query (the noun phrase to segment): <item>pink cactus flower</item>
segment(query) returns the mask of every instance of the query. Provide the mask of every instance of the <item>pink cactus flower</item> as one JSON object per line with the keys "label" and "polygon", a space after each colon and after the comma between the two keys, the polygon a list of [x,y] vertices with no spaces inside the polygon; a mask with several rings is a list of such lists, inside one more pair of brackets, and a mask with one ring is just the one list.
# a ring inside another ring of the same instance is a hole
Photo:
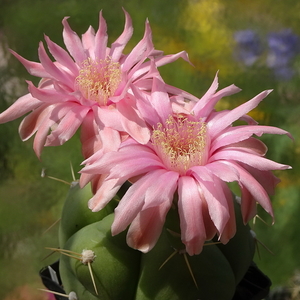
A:
{"label": "pink cactus flower", "polygon": [[[265,144],[252,135],[260,136],[265,133],[272,134],[285,134],[291,137],[287,131],[275,127],[259,125],[246,114],[257,106],[271,91],[264,91],[249,101],[229,111],[215,111],[214,106],[223,97],[240,91],[234,84],[217,92],[218,83],[217,76],[204,96],[198,101],[183,102],[169,96],[161,79],[157,78],[153,80],[152,92],[144,102],[139,102],[141,114],[151,129],[151,140],[145,145],[131,138],[121,143],[120,150],[107,153],[100,157],[96,154],[85,161],[86,165],[81,172],[88,174],[108,174],[102,182],[93,198],[89,202],[89,206],[94,212],[102,209],[112,198],[126,180],[132,181],[132,185],[123,197],[115,211],[115,217],[112,227],[112,234],[115,235],[126,229],[130,225],[127,235],[127,243],[132,247],[146,253],[153,248],[159,237],[165,222],[166,215],[173,204],[177,207],[180,219],[181,239],[185,245],[187,253],[191,255],[199,254],[205,241],[218,235],[221,242],[225,244],[234,236],[236,229],[232,194],[227,184],[229,182],[238,182],[241,192],[241,210],[245,223],[255,216],[257,202],[273,217],[273,212],[269,197],[279,180],[272,174],[271,170],[283,170],[291,167],[266,159],[265,155],[267,150]],[[233,127],[233,122],[246,119],[246,124]],[[178,201],[173,201],[174,195],[178,196]]]}
{"label": "pink cactus flower", "polygon": [[124,10],[126,19],[124,31],[108,48],[107,43],[108,38],[106,22],[100,11],[99,28],[97,32],[91,27],[83,34],[81,39],[70,27],[65,17],[63,21],[63,39],[68,52],[45,36],[47,46],[55,61],[50,59],[41,41],[38,51],[40,63],[29,61],[12,51],[12,52],[26,68],[31,75],[42,78],[37,88],[32,82],[28,82],[29,93],[21,97],[6,110],[0,114],[0,124],[13,120],[30,112],[23,120],[18,131],[23,141],[35,135],[33,148],[39,157],[43,147],[60,145],[71,138],[80,126],[84,157],[87,157],[100,148],[105,148],[104,152],[117,149],[122,137],[119,133],[130,136],[140,143],[147,143],[150,137],[150,133],[144,121],[141,117],[136,107],[136,99],[131,91],[133,86],[141,90],[145,90],[154,76],[149,58],[153,59],[159,67],[180,58],[189,61],[185,51],[172,55],[164,56],[162,52],[154,49],[149,22],[146,21],[144,37],[132,50],[129,54],[123,54],[123,50],[131,38],[133,31],[132,22],[128,13]]}

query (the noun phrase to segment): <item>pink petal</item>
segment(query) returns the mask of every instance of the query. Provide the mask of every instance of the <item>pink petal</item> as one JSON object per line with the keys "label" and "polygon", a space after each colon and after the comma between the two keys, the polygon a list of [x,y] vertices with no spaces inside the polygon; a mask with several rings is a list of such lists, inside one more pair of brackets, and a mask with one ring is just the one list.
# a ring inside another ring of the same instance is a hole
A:
{"label": "pink petal", "polygon": [[201,97],[195,106],[194,106],[193,110],[196,116],[197,115],[198,115],[201,110],[208,104],[212,97],[216,92],[218,88],[219,83],[218,82],[218,72],[217,72],[213,81],[210,87],[206,92],[202,98]]}
{"label": "pink petal", "polygon": [[45,35],[45,39],[50,52],[57,62],[64,66],[72,72],[75,77],[78,76],[79,72],[78,73],[78,68],[66,50],[65,50],[55,43],[51,41],[49,37]]}
{"label": "pink petal", "polygon": [[176,97],[181,97],[183,100],[186,99],[190,100],[189,104],[190,102],[193,106],[196,104],[192,102],[197,102],[199,99],[193,95],[185,91],[175,87],[171,86],[167,84],[165,84],[165,87],[168,93],[175,95],[177,96],[173,96],[169,98],[174,99]]}
{"label": "pink petal", "polygon": [[38,50],[39,58],[43,66],[48,73],[51,77],[52,78],[62,82],[64,84],[71,88],[71,89],[74,88],[74,78],[67,73],[62,70],[61,70],[51,61],[46,52],[44,46],[42,42],[40,42]]}
{"label": "pink petal", "polygon": [[254,97],[254,98],[228,112],[216,122],[214,122],[214,120],[210,120],[208,124],[212,139],[214,137],[225,128],[226,128],[241,117],[246,114],[257,106],[271,91],[272,90],[267,90]]}
{"label": "pink petal", "polygon": [[223,161],[216,161],[202,166],[195,166],[191,168],[187,174],[189,175],[193,172],[200,174],[202,180],[207,181],[212,181],[211,174],[213,174],[219,178],[223,181],[228,182],[233,182],[238,180],[239,173],[232,167],[223,163],[221,162]]}
{"label": "pink petal", "polygon": [[88,205],[90,209],[94,212],[98,211],[104,208],[109,201],[114,197],[122,185],[125,181],[124,181],[117,179],[113,179],[111,180],[104,180],[104,181],[100,186],[94,196],[89,200]]}
{"label": "pink petal", "polygon": [[105,127],[104,126],[112,128],[119,131],[123,131],[123,128],[120,121],[121,116],[119,111],[111,106],[109,107],[100,107],[97,105],[93,105],[92,107],[94,114],[95,120],[100,129],[101,128]]}
{"label": "pink petal", "polygon": [[[233,209],[232,198],[232,193],[225,182],[230,182],[239,181],[239,174],[237,170],[233,167],[229,165],[225,164],[221,162],[214,162],[203,166],[196,166],[191,168],[190,171],[201,175],[201,180],[207,181],[214,182],[219,189],[220,193],[219,195],[220,199],[225,199],[228,206],[229,219],[226,224],[223,228],[220,239],[222,243],[227,243],[230,238],[234,236],[236,230],[235,223],[235,217]],[[216,231],[214,226],[210,225],[210,218],[205,218],[205,224],[207,235],[207,239],[212,239]],[[210,176],[205,175],[206,171]]]}
{"label": "pink petal", "polygon": [[32,82],[28,81],[28,86],[29,90],[33,97],[34,97],[39,100],[50,104],[52,103],[63,102],[68,100],[71,98],[69,94],[63,93],[57,91],[53,88],[38,88],[34,86]]}
{"label": "pink petal", "polygon": [[[105,163],[110,162],[106,166],[107,174],[109,171],[109,178],[125,178],[129,179],[136,176],[143,174],[150,171],[158,169],[162,169],[164,166],[160,160],[156,155],[152,153],[148,147],[142,147],[137,151],[139,147],[135,146],[129,146],[118,151],[120,152],[115,153],[113,158],[109,161],[108,159]],[[106,156],[102,158],[105,160]],[[101,170],[105,170],[104,168]],[[97,163],[93,164],[96,165]]]}
{"label": "pink petal", "polygon": [[93,156],[84,162],[88,164],[92,161],[92,164],[85,167],[80,172],[94,174],[100,173],[109,174],[108,178],[112,179],[115,178],[124,178],[128,179],[135,176],[139,175],[158,168],[164,167],[155,154],[152,153],[147,147],[140,145],[132,146],[125,147],[121,149],[117,152],[112,152],[106,153],[99,159],[95,161]]}
{"label": "pink petal", "polygon": [[126,178],[129,180],[137,176],[139,176],[151,171],[153,171],[160,167],[162,167],[162,164],[154,160],[152,160],[152,161],[147,158],[139,158],[134,161],[135,160],[133,160],[129,162],[123,163],[121,168],[120,169],[119,173],[118,174],[118,170],[115,166],[111,171],[109,177],[110,178],[118,178],[118,176],[121,178]]}
{"label": "pink petal", "polygon": [[43,148],[46,142],[47,137],[49,133],[49,129],[55,124],[55,121],[50,119],[47,117],[46,117],[39,126],[34,138],[33,147],[33,149],[36,154],[38,158],[40,158]]}
{"label": "pink petal", "polygon": [[216,183],[217,180],[214,180],[214,176],[211,176],[211,181],[204,181],[202,178],[203,174],[199,172],[194,172],[193,176],[197,181],[199,183],[200,189],[207,204],[210,216],[216,228],[221,235],[224,229],[224,228],[230,217],[228,209],[228,204],[224,196],[222,188],[218,185]]}
{"label": "pink petal", "polygon": [[181,176],[178,181],[178,194],[179,198],[178,203],[178,208],[180,219],[180,224],[182,241],[186,246],[186,250],[189,255],[195,255],[199,254],[202,250],[203,245],[206,239],[206,234],[205,225],[203,221],[202,210],[202,199],[199,193],[199,186],[192,177],[186,176]]}
{"label": "pink petal", "polygon": [[235,198],[232,192],[229,188],[225,182],[219,181],[218,186],[219,184],[222,188],[223,193],[228,205],[229,219],[223,230],[223,231],[219,239],[223,244],[226,244],[236,233],[236,222],[234,204]]}
{"label": "pink petal", "polygon": [[127,76],[128,75],[123,73],[123,78],[117,89],[114,94],[114,95],[109,98],[110,101],[114,103],[118,103],[119,102],[128,96],[131,96],[128,92],[130,89],[132,85],[132,79]]}
{"label": "pink petal", "polygon": [[202,212],[203,220],[205,227],[206,240],[211,240],[215,237],[218,232],[211,218],[209,213],[208,206],[204,199],[202,197]]}
{"label": "pink petal", "polygon": [[199,174],[201,180],[206,181],[212,182],[212,179],[210,170],[205,166],[192,166],[188,171],[186,175],[191,176],[195,173]]}
{"label": "pink petal", "polygon": [[250,137],[250,138],[247,139],[242,141],[227,145],[226,148],[226,150],[230,150],[243,151],[248,153],[255,154],[260,156],[264,156],[267,152],[268,149],[265,144],[261,141],[255,138]]}
{"label": "pink petal", "polygon": [[[177,54],[167,55],[157,58],[154,59],[155,63],[156,66],[159,67],[173,62],[180,58],[184,59],[185,61],[190,62],[188,56],[188,54],[184,51],[178,53]],[[151,63],[150,61],[146,61],[139,69],[135,71],[134,75],[132,75],[132,78],[135,79],[149,72],[150,66],[151,68]],[[194,98],[198,100],[196,97]]]}
{"label": "pink petal", "polygon": [[292,136],[286,131],[282,129],[275,127],[270,126],[250,125],[241,125],[243,126],[238,126],[230,128],[229,128],[213,140],[211,146],[211,152],[213,152],[217,149],[224,146],[247,139],[253,135],[262,136],[262,134],[285,134],[292,138]]}
{"label": "pink petal", "polygon": [[112,166],[116,166],[118,164],[122,163],[122,161],[130,159],[136,157],[136,154],[132,154],[135,152],[140,154],[144,150],[144,146],[140,145],[135,145],[131,148],[127,148],[131,146],[123,147],[117,152],[110,152],[106,153],[100,157],[98,156],[98,152],[94,153],[93,156],[92,156],[85,160],[82,164],[88,164],[91,166],[87,166],[83,169],[85,173],[86,172],[90,173],[97,172],[95,169],[99,169],[99,172],[107,173],[111,170]]}
{"label": "pink petal", "polygon": [[266,170],[264,171],[273,170],[280,170],[289,169],[292,167],[285,165],[281,164],[265,158],[254,154],[248,153],[246,153],[242,151],[230,150],[226,150],[226,148],[220,151],[219,151],[213,155],[209,158],[209,162],[211,162],[219,160],[228,160],[239,161],[249,165],[260,170]]}
{"label": "pink petal", "polygon": [[82,147],[82,152],[84,159],[88,158],[89,157],[93,154],[98,151],[102,148],[102,142],[99,135],[99,130],[95,121],[93,111],[89,111],[85,118],[84,118],[81,126],[81,130],[80,139]]}
{"label": "pink petal", "polygon": [[244,115],[238,120],[246,122],[248,125],[257,125],[258,123],[258,122],[254,120],[251,116],[247,115]]}
{"label": "pink petal", "polygon": [[144,36],[142,40],[136,45],[128,55],[122,67],[122,71],[125,72],[129,72],[135,65],[135,69],[139,69],[136,67],[139,66],[143,60],[147,57],[148,52],[152,50],[153,49],[153,45],[151,39],[151,30],[148,22],[147,20],[146,24]]}
{"label": "pink petal", "polygon": [[129,41],[132,36],[133,32],[132,21],[130,16],[127,11],[123,10],[125,14],[125,24],[123,32],[114,43],[111,44],[111,48],[109,56],[111,57],[113,61],[119,61],[123,51],[126,45]]}
{"label": "pink petal", "polygon": [[246,224],[252,219],[256,216],[257,212],[257,204],[255,196],[248,190],[245,186],[241,185],[241,210],[244,224]]}
{"label": "pink petal", "polygon": [[[147,46],[145,50],[141,55],[139,58],[139,61],[134,65],[132,67],[128,72],[127,76],[131,79],[132,82],[137,80],[139,79],[135,76],[137,71],[143,66],[145,60],[148,59],[151,52],[153,48],[154,47],[150,36],[147,41]],[[141,76],[140,78],[142,78]],[[127,59],[126,60],[127,62]]]}
{"label": "pink petal", "polygon": [[40,100],[33,98],[31,94],[30,93],[21,97],[17,100],[9,107],[3,112],[0,115],[0,123],[5,123],[14,120],[35,109],[41,105],[43,104]]}
{"label": "pink petal", "polygon": [[[151,58],[150,61],[143,62],[139,67],[138,69],[135,69],[135,72],[131,74],[131,79],[134,84],[142,90],[151,90],[153,78],[157,77],[161,78],[160,74],[155,63],[155,60]],[[139,70],[144,68],[145,65],[149,66],[145,69],[147,72],[140,73]]]}
{"label": "pink petal", "polygon": [[147,190],[145,196],[145,203],[143,207],[143,210],[153,207],[157,207],[161,205],[166,202],[168,203],[172,203],[174,194],[177,188],[177,182],[180,175],[176,172],[170,171],[162,170],[157,171],[157,177],[155,181]]}
{"label": "pink petal", "polygon": [[256,200],[273,218],[273,211],[271,203],[268,195],[266,191],[258,181],[248,172],[237,163],[226,161],[226,165],[227,164],[234,167],[238,171],[239,175],[239,183],[243,192],[242,197],[241,207],[244,221],[246,224],[252,217],[256,210],[254,210]]}
{"label": "pink petal", "polygon": [[130,136],[140,143],[142,144],[146,144],[150,139],[150,132],[147,126],[144,121],[138,114],[137,110],[135,109],[134,108],[134,104],[131,98],[127,98],[122,101],[121,101],[116,104],[116,106],[121,115],[120,121],[123,127],[123,131],[127,132]]}
{"label": "pink petal", "polygon": [[90,181],[92,189],[92,193],[95,195],[106,179],[106,174],[97,174],[92,176]]}
{"label": "pink petal", "polygon": [[29,139],[36,132],[40,126],[45,120],[49,120],[49,117],[53,108],[52,106],[47,106],[49,105],[45,104],[39,107],[32,112],[23,119],[19,127],[19,133],[22,140],[25,141]]}
{"label": "pink petal", "polygon": [[[202,117],[207,116],[213,111],[216,104],[221,98],[234,94],[242,90],[240,89],[234,85],[231,85],[219,91],[213,95],[210,94],[212,93],[205,94],[198,102],[195,106],[193,110],[195,116]],[[204,105],[199,105],[202,103],[203,99],[204,97]]]}
{"label": "pink petal", "polygon": [[72,106],[68,113],[62,118],[56,129],[52,131],[50,135],[48,137],[45,146],[54,146],[61,145],[70,139],[75,133],[79,127],[82,123],[83,120],[90,109],[89,107],[84,107],[77,105],[79,106]]}
{"label": "pink petal", "polygon": [[254,177],[263,187],[269,195],[273,195],[275,190],[276,185],[280,182],[280,179],[275,176],[272,172],[268,171],[262,171],[240,162],[239,165],[240,165]]}
{"label": "pink petal", "polygon": [[74,106],[80,107],[82,106],[78,104],[73,102],[68,102],[68,101],[66,102],[58,103],[51,105],[52,109],[51,116],[51,120],[55,121],[57,123],[73,108],[74,108]]}
{"label": "pink petal", "polygon": [[186,51],[182,51],[180,52],[175,54],[167,55],[155,59],[155,63],[157,67],[159,67],[173,62],[180,58],[181,58],[186,61],[190,63],[190,61],[188,55]]}
{"label": "pink petal", "polygon": [[[97,175],[92,174],[82,173],[80,175],[79,184],[81,188],[85,187],[86,185],[92,181],[92,179]],[[96,195],[97,190],[95,193]],[[94,205],[90,206],[93,207],[93,206]]]}
{"label": "pink petal", "polygon": [[170,208],[172,203],[172,198],[160,204],[160,206],[147,208],[147,209],[140,212],[137,216],[132,222],[129,228],[127,235],[127,244],[134,249],[137,249],[142,252],[145,253],[149,252],[155,245],[162,231],[165,221],[166,215]]}
{"label": "pink petal", "polygon": [[95,36],[95,58],[100,59],[105,59],[106,55],[107,43],[108,38],[107,33],[107,27],[106,22],[102,15],[102,11],[100,11],[99,18],[99,28]]}
{"label": "pink petal", "polygon": [[32,62],[28,60],[27,60],[12,50],[9,51],[22,63],[29,73],[30,74],[37,77],[45,78],[49,77],[49,73],[45,70],[43,65],[40,63]]}
{"label": "pink petal", "polygon": [[87,60],[87,56],[83,48],[82,42],[81,41],[77,34],[71,29],[67,21],[68,17],[65,17],[62,22],[62,23],[64,27],[63,32],[63,36],[64,42],[67,48],[67,49],[71,55],[78,64],[82,63],[86,58]]}
{"label": "pink petal", "polygon": [[104,127],[103,129],[99,131],[99,135],[102,141],[102,148],[103,153],[114,151],[117,151],[121,143],[121,139],[120,134],[119,132],[113,129],[108,127]]}
{"label": "pink petal", "polygon": [[[117,151],[120,145],[121,141],[120,133],[119,132],[107,127],[101,128],[103,129],[98,128],[93,118],[92,112],[90,111],[83,121],[81,128],[81,139],[83,156],[86,158],[85,163],[92,164],[92,169],[95,169],[94,162],[100,160],[106,152],[107,153]],[[96,168],[96,173],[100,173],[100,170]]]}
{"label": "pink petal", "polygon": [[160,122],[161,122],[157,113],[152,105],[151,106],[150,100],[146,99],[147,95],[144,93],[134,85],[132,85],[132,88],[133,92],[137,99],[136,105],[137,105],[138,110],[141,114],[144,120],[149,124],[153,126]]}
{"label": "pink petal", "polygon": [[49,130],[54,123],[52,120],[46,120],[48,121],[44,121],[40,126],[35,135],[33,143],[33,149],[37,157],[40,158],[42,153],[42,151],[45,145],[47,137],[49,133]]}
{"label": "pink petal", "polygon": [[86,32],[82,35],[82,40],[83,48],[87,50],[89,55],[92,59],[95,59],[95,55],[94,51],[95,47],[95,32],[92,26],[90,26]]}
{"label": "pink petal", "polygon": [[115,235],[126,229],[126,228],[136,217],[141,210],[144,204],[145,194],[148,188],[152,185],[155,180],[157,176],[157,171],[154,171],[147,174],[142,177],[131,186],[121,200],[119,204],[115,210],[115,218],[111,230],[113,235]]}
{"label": "pink petal", "polygon": [[153,79],[153,84],[151,96],[151,103],[162,121],[163,122],[168,119],[172,112],[171,109],[171,105],[169,97],[165,89],[165,85],[163,81],[156,77],[154,78]]}

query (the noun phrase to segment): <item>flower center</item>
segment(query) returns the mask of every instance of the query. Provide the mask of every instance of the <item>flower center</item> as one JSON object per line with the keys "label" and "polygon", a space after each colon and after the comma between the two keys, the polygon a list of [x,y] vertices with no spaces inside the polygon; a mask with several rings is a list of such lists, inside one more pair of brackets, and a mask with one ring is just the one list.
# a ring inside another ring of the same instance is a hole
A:
{"label": "flower center", "polygon": [[121,73],[120,64],[117,62],[113,62],[109,56],[104,60],[101,59],[97,60],[93,60],[89,58],[83,62],[83,65],[76,79],[76,83],[78,88],[84,97],[87,99],[98,102],[101,105],[106,105],[109,97],[113,96],[119,85],[121,81]]}
{"label": "flower center", "polygon": [[176,117],[170,116],[164,126],[160,123],[157,124],[157,128],[153,130],[151,139],[157,153],[168,169],[179,172],[183,176],[189,168],[193,166],[206,164],[208,153],[208,145],[209,141],[206,128],[206,123],[200,121],[198,122],[189,120],[185,117]]}

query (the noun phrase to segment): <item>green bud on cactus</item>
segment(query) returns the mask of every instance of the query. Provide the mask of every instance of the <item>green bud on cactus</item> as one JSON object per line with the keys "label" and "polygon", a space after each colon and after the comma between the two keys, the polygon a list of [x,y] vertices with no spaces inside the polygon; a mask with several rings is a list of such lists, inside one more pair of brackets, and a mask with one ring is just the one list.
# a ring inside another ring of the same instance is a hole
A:
{"label": "green bud on cactus", "polygon": [[69,256],[61,255],[60,264],[60,277],[62,278],[63,282],[63,286],[65,291],[75,291],[75,292],[77,296],[78,300],[98,300],[99,298],[91,293],[85,288],[72,271],[70,267],[70,260]]}
{"label": "green bud on cactus", "polygon": [[[110,229],[113,221],[114,215],[112,214],[99,221],[86,226],[74,234],[66,243],[64,249],[77,253],[81,253],[85,249],[92,250],[95,254],[95,260],[91,263],[92,277],[88,266],[80,261],[67,256],[62,257],[62,262],[61,269],[66,268],[70,270],[76,277],[81,284],[92,294],[102,300],[125,299],[134,299],[140,270],[140,259],[141,253],[127,246],[125,232],[113,237],[111,235]],[[71,286],[69,290],[74,290],[77,294],[76,287]],[[61,273],[67,275],[66,270]],[[92,276],[94,278],[95,287],[93,283]],[[98,294],[96,293],[95,286],[97,290]],[[64,283],[64,278],[61,279]]]}

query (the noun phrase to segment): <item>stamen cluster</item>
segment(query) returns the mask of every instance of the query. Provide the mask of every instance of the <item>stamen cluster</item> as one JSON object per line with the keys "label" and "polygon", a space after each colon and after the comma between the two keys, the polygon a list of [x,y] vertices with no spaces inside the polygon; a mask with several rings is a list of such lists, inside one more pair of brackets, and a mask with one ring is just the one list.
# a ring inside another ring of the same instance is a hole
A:
{"label": "stamen cluster", "polygon": [[164,125],[158,122],[156,129],[153,130],[152,137],[152,142],[158,154],[170,170],[178,171],[183,176],[190,167],[204,164],[207,157],[206,155],[208,146],[207,131],[206,124],[201,121],[190,121],[187,117],[179,116],[175,117],[171,115],[166,121]]}
{"label": "stamen cluster", "polygon": [[113,96],[119,85],[121,81],[121,74],[120,63],[112,61],[110,57],[106,57],[105,61],[101,59],[96,60],[92,60],[91,57],[84,61],[81,69],[76,79],[76,83],[78,88],[86,99],[89,99],[97,102],[101,105],[106,105],[109,97]]}

